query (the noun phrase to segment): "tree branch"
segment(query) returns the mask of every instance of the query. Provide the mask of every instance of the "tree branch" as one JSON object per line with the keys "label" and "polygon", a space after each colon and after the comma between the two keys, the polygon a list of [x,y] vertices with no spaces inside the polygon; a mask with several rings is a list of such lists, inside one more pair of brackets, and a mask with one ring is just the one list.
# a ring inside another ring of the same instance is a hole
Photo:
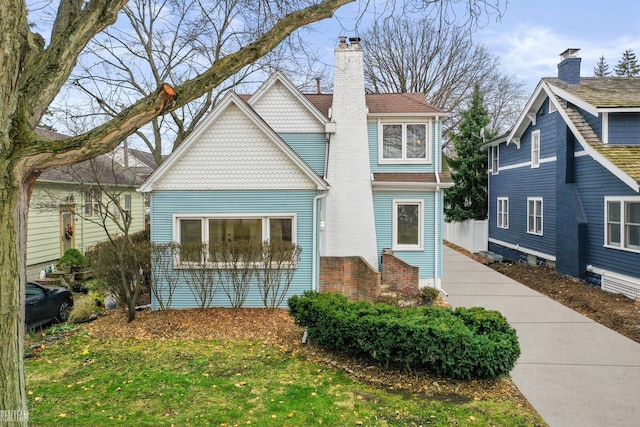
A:
{"label": "tree branch", "polygon": [[51,37],[51,42],[46,50],[32,56],[29,63],[20,79],[21,94],[25,112],[32,127],[36,126],[46,108],[53,100],[69,77],[76,63],[78,57],[89,41],[105,28],[115,22],[119,12],[129,0],[91,0],[82,8],[83,0],[61,0]]}
{"label": "tree branch", "polygon": [[[107,152],[154,118],[185,105],[211,90],[244,67],[268,53],[295,30],[303,26],[332,16],[339,7],[356,0],[326,0],[320,3],[292,13],[279,20],[272,28],[256,41],[217,61],[204,73],[174,89],[165,84],[155,92],[143,98],[104,124],[82,135],[55,141],[44,139],[34,134],[32,138],[36,142],[23,150],[18,154],[25,162],[25,166],[34,173],[50,167],[63,165],[87,159]],[[109,3],[109,0],[93,0],[92,4],[98,2]]]}

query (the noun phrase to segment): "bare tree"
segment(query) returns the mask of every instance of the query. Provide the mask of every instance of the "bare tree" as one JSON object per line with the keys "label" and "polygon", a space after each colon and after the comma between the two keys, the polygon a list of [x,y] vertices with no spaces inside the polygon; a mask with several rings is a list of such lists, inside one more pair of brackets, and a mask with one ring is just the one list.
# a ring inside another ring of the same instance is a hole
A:
{"label": "bare tree", "polygon": [[[0,346],[0,408],[26,412],[27,408],[24,365],[23,361],[26,225],[28,206],[34,183],[43,170],[89,159],[108,152],[118,144],[154,119],[182,107],[212,91],[244,68],[270,52],[297,29],[330,16],[340,7],[355,0],[237,0],[237,8],[247,12],[247,19],[237,21],[238,25],[248,29],[242,44],[225,52],[219,60],[205,65],[205,69],[175,85],[164,83],[148,90],[148,94],[116,106],[117,115],[79,134],[60,140],[54,140],[37,134],[35,130],[51,105],[69,79],[81,54],[90,42],[115,24],[121,11],[130,2],[126,0],[62,0],[50,2],[30,1],[28,11],[27,0],[0,0],[0,39],[3,49],[0,61],[0,168],[4,172],[4,179],[0,189],[0,222],[3,226],[0,235]],[[443,0],[435,5],[460,4],[495,4],[484,0]],[[28,425],[26,419],[13,425]],[[44,37],[34,31],[46,32]]]}
{"label": "bare tree", "polygon": [[[123,9],[121,19],[128,25],[109,28],[89,43],[68,83],[64,89],[65,99],[52,107],[51,127],[63,122],[72,129],[85,129],[88,124],[105,121],[118,115],[123,107],[142,97],[147,96],[163,83],[178,85],[204,71],[210,64],[220,60],[230,51],[234,51],[250,41],[260,25],[250,29],[239,27],[234,22],[255,19],[256,10],[239,8],[241,1],[215,0],[131,0]],[[197,99],[165,115],[152,119],[149,124],[136,131],[135,135],[153,155],[156,164],[161,164],[164,153],[171,152],[179,146],[227,90],[251,86],[275,69],[306,70],[307,74],[295,73],[307,82],[311,75],[322,75],[323,71],[307,64],[318,64],[317,59],[308,45],[309,41],[301,37],[290,37],[287,41],[246,67]],[[309,62],[303,66],[300,61]]]}
{"label": "bare tree", "polygon": [[431,103],[453,113],[446,121],[445,135],[459,123],[461,109],[465,108],[470,101],[474,86],[478,84],[486,100],[486,106],[489,111],[491,130],[496,132],[509,127],[515,119],[524,101],[524,83],[501,73],[498,58],[491,54],[484,46],[475,44],[468,23],[461,25],[441,20],[426,20],[420,17],[393,16],[375,23],[363,36],[365,71],[365,77],[368,89],[375,93],[391,93],[422,92]]}

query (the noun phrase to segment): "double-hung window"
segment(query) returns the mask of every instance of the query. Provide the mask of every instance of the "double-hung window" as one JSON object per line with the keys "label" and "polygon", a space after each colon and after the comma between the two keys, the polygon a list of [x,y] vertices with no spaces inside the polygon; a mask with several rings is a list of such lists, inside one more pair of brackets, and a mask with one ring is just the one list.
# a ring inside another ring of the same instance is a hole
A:
{"label": "double-hung window", "polygon": [[528,219],[527,226],[527,232],[531,234],[539,235],[543,235],[543,198],[527,198],[527,215]]}
{"label": "double-hung window", "polygon": [[640,251],[640,199],[636,197],[634,198],[623,198],[607,197],[605,200],[605,220],[606,224],[605,231],[605,246],[627,249],[635,251]]}
{"label": "double-hung window", "polygon": [[245,241],[260,244],[265,241],[277,241],[295,243],[295,234],[296,214],[276,215],[225,215],[203,216],[175,216],[175,231],[174,240],[182,245],[192,245],[202,248],[198,251],[189,251],[195,255],[179,261],[197,261],[207,263],[205,247],[212,247],[223,242],[232,242]]}
{"label": "double-hung window", "polygon": [[540,164],[540,130],[532,131],[531,138],[531,168],[538,168]]}
{"label": "double-hung window", "polygon": [[101,195],[101,191],[98,189],[94,189],[85,191],[84,196],[84,215],[87,217],[92,217],[99,216],[100,212]]}
{"label": "double-hung window", "polygon": [[496,145],[491,147],[491,171],[492,175],[497,175],[499,172],[499,147],[500,146]]}
{"label": "double-hung window", "polygon": [[423,222],[423,200],[395,200],[393,214],[393,250],[423,250]]}
{"label": "double-hung window", "polygon": [[509,199],[507,198],[501,197],[497,199],[497,228],[509,229]]}
{"label": "double-hung window", "polygon": [[382,123],[380,154],[380,159],[381,163],[428,163],[430,160],[428,143],[428,131],[426,123],[420,124],[410,124],[404,123],[392,124]]}

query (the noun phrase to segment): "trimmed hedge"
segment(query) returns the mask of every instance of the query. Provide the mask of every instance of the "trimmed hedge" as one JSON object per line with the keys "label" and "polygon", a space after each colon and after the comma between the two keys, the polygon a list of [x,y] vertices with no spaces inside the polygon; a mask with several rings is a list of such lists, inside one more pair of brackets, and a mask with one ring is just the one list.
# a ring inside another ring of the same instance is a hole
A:
{"label": "trimmed hedge", "polygon": [[306,292],[303,296],[293,295],[288,301],[291,315],[297,324],[307,328],[309,339],[328,349],[344,351],[353,355],[370,357],[387,365],[391,362],[401,363],[411,368],[426,369],[436,374],[456,379],[495,378],[509,374],[521,352],[516,333],[499,312],[487,310],[479,307],[450,309],[442,307],[421,307],[400,309],[384,304],[373,305],[367,302],[350,303],[344,295],[312,292]]}

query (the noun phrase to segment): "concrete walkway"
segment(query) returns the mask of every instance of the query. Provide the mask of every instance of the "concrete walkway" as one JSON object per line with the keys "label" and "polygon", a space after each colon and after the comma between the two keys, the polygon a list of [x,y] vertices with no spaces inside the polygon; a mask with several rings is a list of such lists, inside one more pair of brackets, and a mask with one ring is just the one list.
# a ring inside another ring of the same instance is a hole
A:
{"label": "concrete walkway", "polygon": [[514,383],[551,427],[623,427],[640,426],[640,345],[533,290],[445,246],[444,251],[444,275],[442,287],[449,295],[447,299],[452,306],[479,306],[500,311],[517,331],[522,354],[511,374]]}

